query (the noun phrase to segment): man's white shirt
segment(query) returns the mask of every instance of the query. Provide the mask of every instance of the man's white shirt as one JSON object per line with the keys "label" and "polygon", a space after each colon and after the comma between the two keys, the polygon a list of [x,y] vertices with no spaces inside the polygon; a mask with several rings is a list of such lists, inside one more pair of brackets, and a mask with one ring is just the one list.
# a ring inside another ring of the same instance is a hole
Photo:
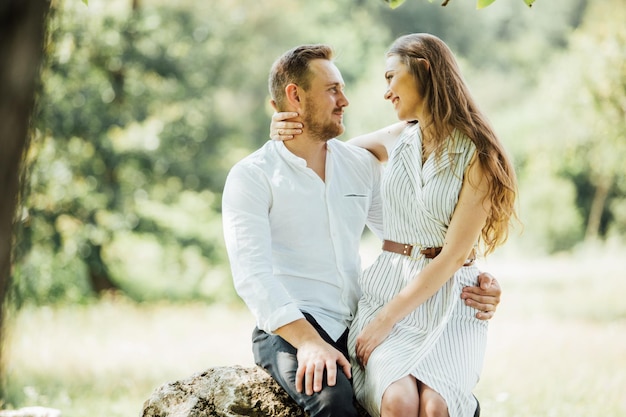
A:
{"label": "man's white shirt", "polygon": [[382,236],[382,205],[380,197],[380,183],[381,167],[377,160],[366,150],[332,139],[327,142],[325,181],[306,165],[306,161],[290,152],[281,141],[269,141],[261,148],[236,164],[229,173],[224,189],[222,207],[224,234],[236,291],[256,318],[258,328],[270,333],[284,325],[304,317],[302,311],[310,313],[334,340],[338,339],[352,321],[360,294],[358,279],[361,269],[359,246],[365,224],[380,237]]}

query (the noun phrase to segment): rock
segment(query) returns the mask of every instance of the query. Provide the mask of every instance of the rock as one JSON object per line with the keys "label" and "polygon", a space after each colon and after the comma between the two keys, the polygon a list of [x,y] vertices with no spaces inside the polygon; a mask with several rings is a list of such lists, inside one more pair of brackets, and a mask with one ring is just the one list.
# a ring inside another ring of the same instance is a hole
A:
{"label": "rock", "polygon": [[29,407],[21,408],[17,410],[0,410],[0,417],[61,417],[61,411],[57,409],[48,408],[37,406]]}
{"label": "rock", "polygon": [[[186,379],[168,383],[156,389],[144,404],[141,417],[238,417],[242,416],[259,417],[307,417],[303,411],[269,375],[261,367],[250,367],[232,366],[210,368],[204,372],[195,374]],[[361,417],[367,417],[367,414],[361,411]]]}

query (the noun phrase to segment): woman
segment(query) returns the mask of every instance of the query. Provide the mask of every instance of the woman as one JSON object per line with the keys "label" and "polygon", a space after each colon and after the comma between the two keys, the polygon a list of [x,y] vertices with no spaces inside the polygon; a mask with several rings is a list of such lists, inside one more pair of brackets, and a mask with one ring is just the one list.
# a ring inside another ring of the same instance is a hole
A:
{"label": "woman", "polygon": [[401,123],[351,140],[354,144],[367,148],[382,161],[387,161],[382,187],[385,239],[381,255],[363,274],[360,281],[363,293],[350,331],[349,344],[353,369],[354,390],[357,398],[372,416],[473,416],[478,405],[471,392],[477,382],[482,367],[488,323],[477,319],[472,308],[466,306],[459,297],[462,287],[474,284],[478,271],[473,263],[479,243],[487,255],[506,240],[510,219],[515,216],[516,179],[512,165],[496,135],[474,102],[462,78],[452,52],[439,38],[428,34],[410,34],[397,39],[388,51],[385,77],[389,86],[384,98],[390,100]]}

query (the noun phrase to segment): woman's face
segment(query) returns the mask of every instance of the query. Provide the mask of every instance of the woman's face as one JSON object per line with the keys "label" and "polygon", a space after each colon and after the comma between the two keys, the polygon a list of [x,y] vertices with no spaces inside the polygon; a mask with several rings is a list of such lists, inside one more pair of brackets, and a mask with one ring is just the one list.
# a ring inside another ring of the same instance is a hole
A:
{"label": "woman's face", "polygon": [[392,55],[387,58],[385,76],[388,86],[384,98],[391,101],[399,120],[408,121],[420,120],[419,119],[423,109],[423,99],[418,92],[418,88],[416,80],[410,72],[408,67],[402,62],[399,56]]}

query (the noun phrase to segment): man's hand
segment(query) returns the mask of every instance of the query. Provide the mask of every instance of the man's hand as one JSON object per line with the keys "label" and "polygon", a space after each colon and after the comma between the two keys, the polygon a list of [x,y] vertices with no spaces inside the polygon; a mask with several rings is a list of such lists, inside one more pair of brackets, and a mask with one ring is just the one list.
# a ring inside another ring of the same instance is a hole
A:
{"label": "man's hand", "polygon": [[307,395],[311,395],[322,390],[324,373],[326,371],[328,387],[336,384],[337,369],[339,365],[348,378],[351,378],[351,366],[349,361],[342,353],[320,338],[319,340],[307,342],[298,347],[297,354],[298,366],[295,379],[297,392],[303,392],[303,387]]}
{"label": "man's hand", "polygon": [[478,286],[470,286],[463,288],[461,298],[465,300],[466,305],[470,306],[479,310],[475,317],[482,320],[488,320],[492,318],[500,301],[501,289],[499,284],[495,277],[488,273],[482,272],[478,277]]}
{"label": "man's hand", "polygon": [[335,386],[338,366],[343,370],[347,377],[351,379],[351,366],[349,361],[341,352],[325,341],[308,321],[302,317],[275,330],[276,333],[297,349],[297,356],[298,366],[295,377],[296,390],[301,393],[304,389],[307,395],[322,391],[324,374],[326,372],[328,386]]}

